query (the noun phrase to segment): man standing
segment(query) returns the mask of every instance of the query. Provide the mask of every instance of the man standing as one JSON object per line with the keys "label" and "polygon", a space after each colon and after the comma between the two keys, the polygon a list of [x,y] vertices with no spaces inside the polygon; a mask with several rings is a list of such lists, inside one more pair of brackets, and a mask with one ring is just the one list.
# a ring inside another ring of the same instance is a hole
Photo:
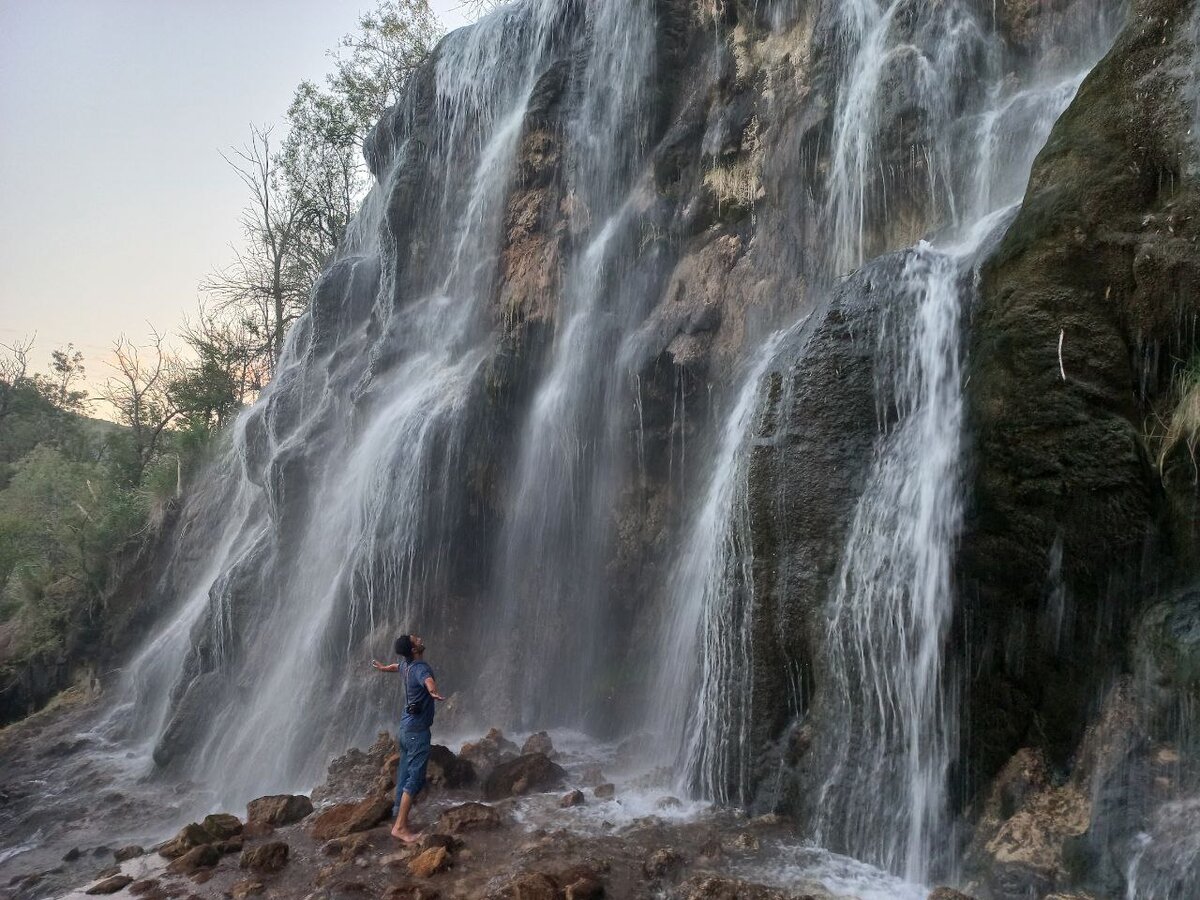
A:
{"label": "man standing", "polygon": [[408,844],[419,840],[419,834],[410,829],[408,819],[413,800],[423,786],[431,743],[430,729],[434,719],[435,701],[446,700],[438,692],[432,668],[423,659],[425,645],[421,636],[404,634],[396,639],[394,649],[402,661],[385,666],[373,659],[374,668],[382,672],[402,672],[405,677],[406,699],[398,740],[400,753],[396,781],[396,797],[393,809],[396,820],[391,832],[392,836]]}

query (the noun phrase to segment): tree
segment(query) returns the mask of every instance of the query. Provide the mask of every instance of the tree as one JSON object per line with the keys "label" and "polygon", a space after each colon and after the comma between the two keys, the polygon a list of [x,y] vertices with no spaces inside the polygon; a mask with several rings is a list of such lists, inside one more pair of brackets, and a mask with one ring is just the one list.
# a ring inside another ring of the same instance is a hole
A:
{"label": "tree", "polygon": [[156,456],[165,430],[181,413],[169,389],[171,374],[176,364],[164,347],[163,337],[153,329],[150,347],[139,348],[122,335],[114,345],[115,362],[109,364],[115,373],[106,382],[100,393],[101,398],[110,404],[119,423],[128,427],[131,442],[132,458],[130,462],[129,482],[135,486],[139,483],[146,468]]}
{"label": "tree", "polygon": [[4,421],[18,405],[20,392],[29,386],[28,370],[29,366],[28,355],[34,344],[34,337],[15,340],[12,345],[0,344],[0,429],[2,429]]}
{"label": "tree", "polygon": [[250,201],[241,219],[246,244],[244,249],[235,251],[235,260],[229,267],[210,276],[201,286],[214,300],[217,310],[240,316],[257,344],[256,354],[270,376],[281,352],[287,328],[305,308],[311,283],[311,274],[304,264],[299,245],[305,208],[305,199],[281,180],[279,158],[272,152],[271,129],[252,127],[251,141],[226,159],[250,192]]}
{"label": "tree", "polygon": [[369,186],[369,176],[362,155],[363,141],[388,108],[397,102],[415,71],[424,63],[442,31],[426,0],[387,0],[359,18],[358,30],[344,36],[332,56],[335,68],[322,87],[307,79],[298,86],[287,114],[288,134],[280,155],[280,166],[289,189],[298,195],[304,210],[302,251],[306,253],[312,282],[339,243],[356,208]]}
{"label": "tree", "polygon": [[66,347],[52,351],[51,369],[49,373],[34,375],[34,382],[39,394],[59,411],[80,414],[86,412],[89,405],[86,390],[76,389],[75,385],[83,381],[85,374],[82,353],[74,348],[73,343],[68,343]]}

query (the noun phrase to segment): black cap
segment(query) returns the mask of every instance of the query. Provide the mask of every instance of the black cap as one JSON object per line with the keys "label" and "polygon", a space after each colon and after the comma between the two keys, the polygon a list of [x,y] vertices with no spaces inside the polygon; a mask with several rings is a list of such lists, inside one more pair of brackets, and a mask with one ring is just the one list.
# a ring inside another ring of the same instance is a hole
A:
{"label": "black cap", "polygon": [[394,650],[396,654],[407,660],[411,660],[413,656],[413,647],[410,635],[404,634],[395,639]]}

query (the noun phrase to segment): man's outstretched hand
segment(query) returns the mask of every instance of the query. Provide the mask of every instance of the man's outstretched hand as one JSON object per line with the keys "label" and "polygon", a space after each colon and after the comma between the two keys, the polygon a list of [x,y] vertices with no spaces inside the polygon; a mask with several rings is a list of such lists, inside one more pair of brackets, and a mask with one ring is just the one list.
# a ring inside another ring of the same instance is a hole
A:
{"label": "man's outstretched hand", "polygon": [[393,672],[398,671],[398,664],[394,663],[389,665],[384,665],[372,658],[371,664],[377,671],[384,672]]}

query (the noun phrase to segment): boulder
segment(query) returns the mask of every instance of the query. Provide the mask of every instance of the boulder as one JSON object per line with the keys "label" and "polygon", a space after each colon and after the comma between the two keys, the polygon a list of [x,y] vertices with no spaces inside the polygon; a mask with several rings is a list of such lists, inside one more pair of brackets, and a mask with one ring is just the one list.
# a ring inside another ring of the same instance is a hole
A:
{"label": "boulder", "polygon": [[136,881],[128,887],[129,894],[136,896],[142,896],[149,895],[150,898],[156,898],[164,896],[159,880],[153,878]]}
{"label": "boulder", "polygon": [[566,771],[541,753],[529,753],[497,765],[484,782],[483,793],[486,800],[497,800],[518,795],[548,791],[560,787],[566,779]]}
{"label": "boulder", "polygon": [[[456,755],[444,745],[432,745],[430,752],[426,775],[427,782],[434,786],[454,790],[468,787],[476,783],[477,775],[474,764]],[[395,762],[391,768],[393,777],[395,772]],[[394,777],[391,782],[394,788]]]}
{"label": "boulder", "polygon": [[130,845],[118,849],[114,851],[114,857],[117,862],[122,862],[145,855],[146,851],[144,848],[138,845]]}
{"label": "boulder", "polygon": [[472,763],[479,773],[486,773],[499,764],[520,755],[518,747],[503,736],[499,729],[491,728],[484,737],[477,741],[463,744],[459,754],[460,758]]}
{"label": "boulder", "polygon": [[357,803],[338,804],[320,813],[314,821],[311,834],[317,841],[325,841],[368,830],[391,817],[392,797],[375,796],[367,798]]}
{"label": "boulder", "polygon": [[182,828],[176,836],[161,846],[158,850],[158,854],[168,859],[175,859],[182,856],[192,849],[201,845],[217,842],[217,837],[197,823],[190,823]]}
{"label": "boulder", "polygon": [[648,879],[661,879],[675,875],[683,865],[685,860],[682,854],[672,848],[667,847],[657,849],[650,853],[643,862],[642,871]]}
{"label": "boulder", "polygon": [[585,802],[585,796],[582,791],[576,789],[564,794],[560,799],[559,806],[563,808],[568,808],[583,805]]}
{"label": "boulder", "polygon": [[270,836],[275,830],[274,826],[266,822],[251,822],[246,823],[243,828],[242,835],[243,839],[259,839]]}
{"label": "boulder", "polygon": [[370,842],[367,836],[361,833],[356,833],[347,836],[333,839],[324,844],[321,850],[324,856],[336,856],[345,861],[350,861],[370,849]]}
{"label": "boulder", "polygon": [[103,895],[116,893],[132,883],[134,879],[127,875],[116,875],[102,880],[88,889],[86,893],[90,895]]}
{"label": "boulder", "polygon": [[218,839],[223,840],[241,834],[243,827],[242,823],[235,815],[224,813],[207,815],[201,824],[203,828]]}
{"label": "boulder", "polygon": [[553,756],[555,751],[550,737],[547,732],[541,731],[528,736],[521,749],[521,754],[540,753],[549,757]]}
{"label": "boulder", "polygon": [[592,792],[596,798],[604,800],[611,799],[615,796],[615,786],[611,783],[605,783],[595,787]]}
{"label": "boulder", "polygon": [[479,802],[470,802],[453,807],[440,815],[434,830],[455,835],[472,830],[494,829],[501,825],[501,816],[494,807]]}
{"label": "boulder", "polygon": [[176,874],[189,874],[205,868],[211,868],[219,863],[221,854],[216,845],[211,843],[197,846],[172,861],[167,867],[167,871]]}
{"label": "boulder", "polygon": [[351,749],[331,762],[325,782],[313,791],[312,798],[316,803],[338,802],[372,793],[376,793],[394,788],[394,779],[388,786],[387,781],[394,778],[397,758],[397,744],[392,735],[381,731],[374,742],[365,752],[356,748]]}
{"label": "boulder", "polygon": [[697,875],[682,884],[677,895],[682,900],[791,900],[791,894],[762,885],[722,876],[712,875]]}
{"label": "boulder", "polygon": [[247,806],[247,823],[263,823],[275,826],[285,826],[300,821],[313,812],[312,801],[305,795],[269,795],[252,800]]}
{"label": "boulder", "polygon": [[244,846],[244,840],[241,834],[237,836],[224,840],[218,842],[214,845],[222,855],[241,852]]}
{"label": "boulder", "polygon": [[558,883],[550,876],[542,873],[524,873],[514,877],[497,890],[487,896],[487,900],[559,900],[560,896]]}
{"label": "boulder", "polygon": [[449,868],[451,861],[449,852],[445,847],[436,846],[422,851],[408,862],[408,870],[412,876],[422,878],[428,878]]}
{"label": "boulder", "polygon": [[239,864],[241,868],[262,873],[271,873],[279,871],[287,864],[290,851],[287,843],[280,841],[276,841],[263,844],[243,851]]}

